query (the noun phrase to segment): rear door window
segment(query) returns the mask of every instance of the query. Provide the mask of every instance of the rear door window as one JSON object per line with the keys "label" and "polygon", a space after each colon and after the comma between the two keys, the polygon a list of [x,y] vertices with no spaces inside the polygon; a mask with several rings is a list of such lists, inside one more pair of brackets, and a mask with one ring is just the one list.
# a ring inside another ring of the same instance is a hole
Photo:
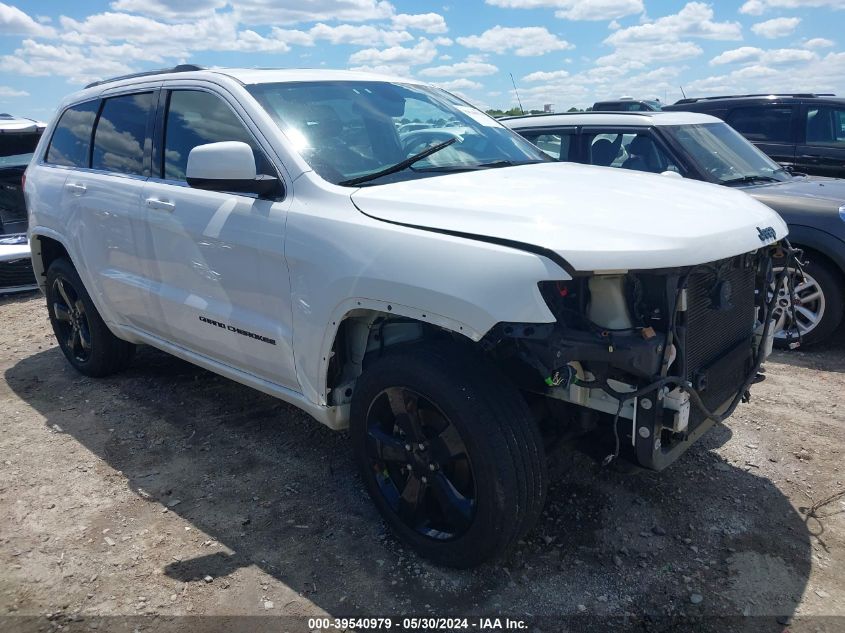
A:
{"label": "rear door window", "polygon": [[92,160],[92,168],[118,173],[148,176],[149,170],[145,157],[150,153],[151,137],[149,133],[150,116],[154,101],[154,92],[147,92],[110,98],[105,101],[95,130]]}
{"label": "rear door window", "polygon": [[646,131],[623,131],[615,132],[608,131],[596,134],[585,133],[586,144],[588,149],[588,162],[593,165],[614,167],[656,173],[671,171],[682,174],[685,172],[671,157],[660,142],[656,140],[652,134]]}
{"label": "rear door window", "polygon": [[551,158],[561,161],[570,161],[570,152],[574,135],[574,130],[550,130],[541,132],[537,131],[520,131],[521,135],[535,145]]}
{"label": "rear door window", "polygon": [[44,161],[51,164],[83,168],[89,167],[89,151],[93,127],[100,104],[99,100],[94,100],[75,105],[69,108],[61,115],[54,132]]}
{"label": "rear door window", "polygon": [[789,106],[759,106],[757,107],[744,107],[731,110],[726,120],[729,124],[751,141],[760,142],[792,142],[792,124],[793,108]]}
{"label": "rear door window", "polygon": [[806,142],[810,145],[841,147],[845,148],[845,108],[838,108],[826,106],[810,107],[807,112],[806,135]]}

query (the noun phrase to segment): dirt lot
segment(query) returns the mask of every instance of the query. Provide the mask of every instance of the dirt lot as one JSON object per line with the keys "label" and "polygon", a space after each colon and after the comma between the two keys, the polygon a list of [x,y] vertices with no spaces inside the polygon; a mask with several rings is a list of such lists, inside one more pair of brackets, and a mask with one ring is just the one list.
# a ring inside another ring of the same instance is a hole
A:
{"label": "dirt lot", "polygon": [[241,623],[249,629],[308,630],[304,619],[201,619],[168,616],[282,616],[489,615],[528,618],[534,631],[624,629],[845,631],[845,500],[837,500],[819,512],[833,515],[820,521],[807,516],[806,507],[845,487],[845,334],[825,350],[776,355],[768,364],[768,378],[726,426],[718,426],[664,474],[620,475],[564,445],[549,456],[554,480],[542,520],[511,559],[463,573],[437,568],[414,557],[389,536],[353,473],[346,437],[323,428],[292,407],[156,351],[142,348],[129,371],[113,379],[89,380],[72,371],[53,341],[41,295],[0,299],[0,630],[102,629],[163,630],[168,623],[200,631]]}

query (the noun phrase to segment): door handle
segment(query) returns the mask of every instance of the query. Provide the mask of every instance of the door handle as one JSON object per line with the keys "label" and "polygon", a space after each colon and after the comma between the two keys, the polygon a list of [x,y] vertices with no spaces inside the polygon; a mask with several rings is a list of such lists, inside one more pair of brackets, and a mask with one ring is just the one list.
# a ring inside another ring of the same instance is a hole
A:
{"label": "door handle", "polygon": [[154,198],[146,198],[146,205],[150,208],[156,210],[171,212],[175,209],[175,204],[171,202]]}
{"label": "door handle", "polygon": [[87,191],[87,187],[83,184],[79,183],[66,183],[65,186],[66,190],[74,194],[78,195],[82,195]]}

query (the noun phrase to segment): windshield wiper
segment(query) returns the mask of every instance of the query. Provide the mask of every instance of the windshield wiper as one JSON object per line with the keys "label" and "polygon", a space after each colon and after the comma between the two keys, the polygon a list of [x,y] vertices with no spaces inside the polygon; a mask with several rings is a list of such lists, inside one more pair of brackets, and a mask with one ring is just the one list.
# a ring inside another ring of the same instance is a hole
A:
{"label": "windshield wiper", "polygon": [[469,164],[445,165],[429,167],[413,170],[419,172],[453,172],[472,171],[497,168],[526,165],[547,162],[539,160],[516,161],[506,160],[498,160],[485,163]]}
{"label": "windshield wiper", "polygon": [[441,150],[458,141],[458,137],[452,137],[444,141],[430,146],[424,150],[392,166],[358,177],[342,181],[336,184],[343,186],[350,186],[364,183],[395,173],[405,170],[415,163]]}
{"label": "windshield wiper", "polygon": [[719,184],[726,185],[759,182],[781,182],[776,178],[763,175],[749,175],[722,181]]}

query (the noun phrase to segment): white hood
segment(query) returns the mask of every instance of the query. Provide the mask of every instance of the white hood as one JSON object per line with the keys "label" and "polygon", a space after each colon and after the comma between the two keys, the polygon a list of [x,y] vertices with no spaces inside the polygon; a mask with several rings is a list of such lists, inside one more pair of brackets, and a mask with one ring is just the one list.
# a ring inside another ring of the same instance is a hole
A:
{"label": "white hood", "polygon": [[403,224],[514,241],[555,251],[577,271],[648,269],[690,265],[717,260],[757,249],[774,239],[761,240],[758,229],[773,228],[779,241],[788,234],[786,225],[778,214],[741,191],[722,186],[640,172],[565,163],[544,163],[445,175],[361,188],[350,196],[358,208],[371,217]]}

